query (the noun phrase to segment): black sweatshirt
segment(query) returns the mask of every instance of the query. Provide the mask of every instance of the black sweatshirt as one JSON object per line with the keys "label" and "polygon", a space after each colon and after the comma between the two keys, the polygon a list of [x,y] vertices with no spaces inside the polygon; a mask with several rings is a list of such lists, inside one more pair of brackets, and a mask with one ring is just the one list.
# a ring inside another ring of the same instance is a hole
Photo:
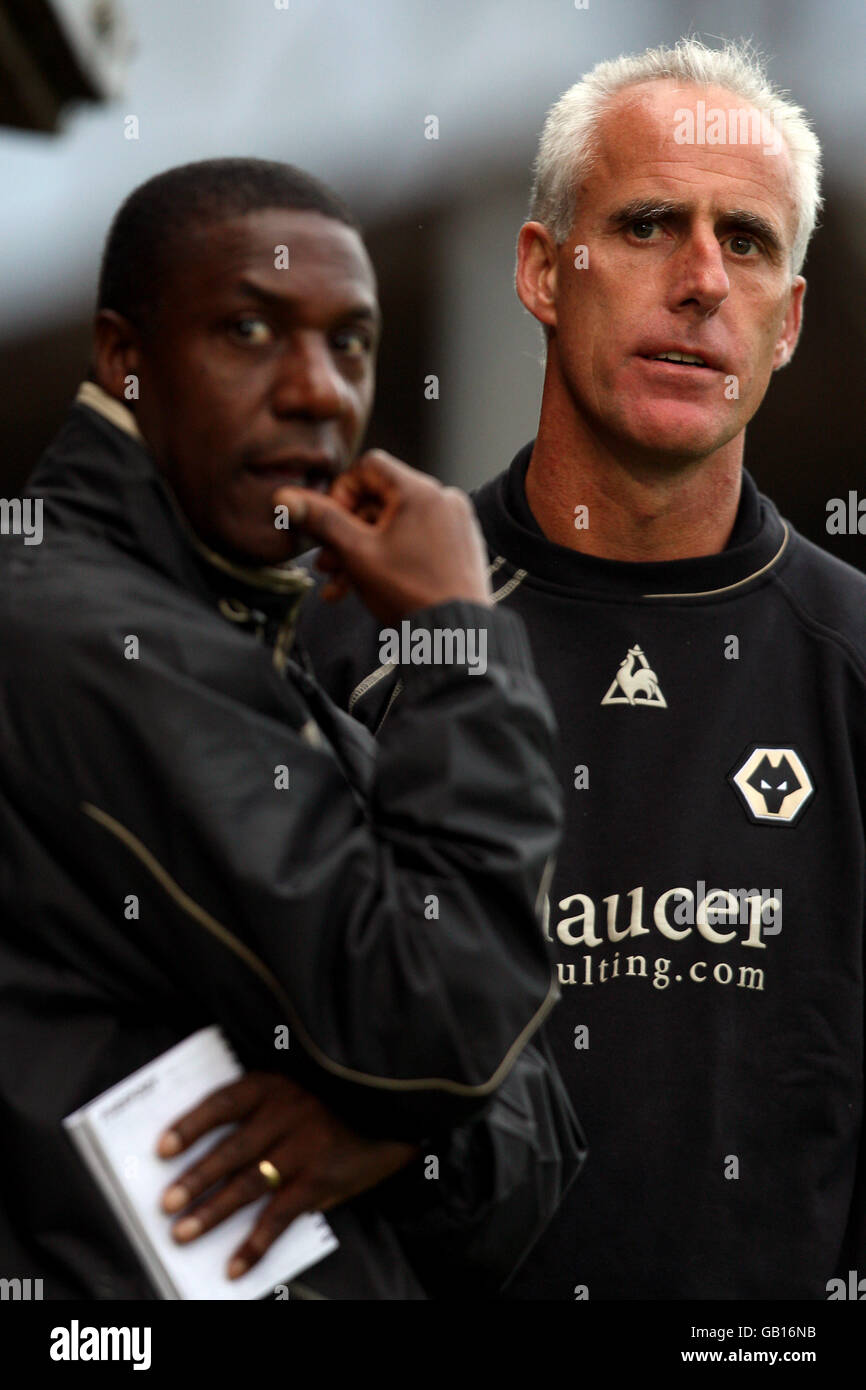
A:
{"label": "black sweatshirt", "polygon": [[[588,1138],[586,1171],[509,1287],[511,1297],[561,1299],[823,1299],[832,1276],[866,1268],[862,1195],[864,830],[866,786],[866,578],[795,534],[746,474],[733,536],[724,552],[686,561],[632,564],[593,558],[547,541],[527,506],[524,484],[531,444],[474,498],[491,554],[494,597],[522,615],[561,730],[560,774],[568,805],[565,835],[549,895],[548,931],[563,997],[545,1027]],[[325,622],[317,598],[306,603],[299,630],[326,689],[374,729],[398,707],[393,668],[380,672],[376,627],[350,599]]]}

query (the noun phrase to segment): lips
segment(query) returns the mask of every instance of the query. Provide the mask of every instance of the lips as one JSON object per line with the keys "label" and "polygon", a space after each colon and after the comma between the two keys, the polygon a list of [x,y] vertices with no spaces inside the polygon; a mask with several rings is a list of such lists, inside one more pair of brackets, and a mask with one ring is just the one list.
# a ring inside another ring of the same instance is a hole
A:
{"label": "lips", "polygon": [[636,355],[646,360],[656,361],[674,370],[702,370],[719,371],[723,369],[720,361],[714,354],[700,347],[661,343],[645,345],[640,348]]}
{"label": "lips", "polygon": [[309,489],[321,493],[327,493],[333,480],[339,472],[337,461],[330,455],[309,455],[294,454],[278,457],[259,459],[244,466],[246,472],[269,487],[293,486]]}

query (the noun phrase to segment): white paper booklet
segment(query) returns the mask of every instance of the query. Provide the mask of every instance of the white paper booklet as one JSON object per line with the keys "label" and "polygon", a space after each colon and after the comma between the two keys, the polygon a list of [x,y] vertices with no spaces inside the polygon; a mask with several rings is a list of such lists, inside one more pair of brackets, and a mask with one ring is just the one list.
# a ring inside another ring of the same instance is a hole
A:
{"label": "white paper booklet", "polygon": [[278,1284],[284,1284],[337,1248],[338,1241],[321,1213],[301,1215],[274,1243],[258,1263],[237,1280],[229,1280],[225,1272],[230,1257],[249,1233],[256,1217],[268,1198],[247,1206],[189,1245],[178,1245],[169,1234],[174,1220],[161,1211],[159,1199],[168,1185],[232,1129],[229,1125],[212,1131],[179,1156],[166,1160],[155,1155],[156,1140],[172,1121],[196,1105],[212,1091],[239,1078],[244,1072],[219,1026],[201,1029],[64,1119],[64,1125],[105,1194],[161,1296],[167,1299],[221,1300],[262,1298]]}

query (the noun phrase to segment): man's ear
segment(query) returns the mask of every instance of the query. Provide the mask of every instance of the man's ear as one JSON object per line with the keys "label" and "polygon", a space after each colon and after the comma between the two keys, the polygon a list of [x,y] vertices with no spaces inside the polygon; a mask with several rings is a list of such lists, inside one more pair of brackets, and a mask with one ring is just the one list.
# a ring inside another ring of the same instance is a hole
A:
{"label": "man's ear", "polygon": [[539,322],[547,327],[556,327],[556,296],[558,257],[558,248],[548,228],[541,223],[532,221],[521,226],[517,246],[517,263],[515,281],[517,293],[523,305]]}
{"label": "man's ear", "polygon": [[131,397],[126,389],[130,376],[139,377],[141,361],[141,335],[131,322],[114,310],[102,309],[96,313],[93,331],[92,361],[95,380],[106,392],[126,405]]}
{"label": "man's ear", "polygon": [[780,334],[775,346],[772,366],[774,371],[786,365],[791,361],[798,342],[802,325],[803,303],[806,287],[806,281],[801,275],[793,279],[790,295],[790,302],[785,316]]}

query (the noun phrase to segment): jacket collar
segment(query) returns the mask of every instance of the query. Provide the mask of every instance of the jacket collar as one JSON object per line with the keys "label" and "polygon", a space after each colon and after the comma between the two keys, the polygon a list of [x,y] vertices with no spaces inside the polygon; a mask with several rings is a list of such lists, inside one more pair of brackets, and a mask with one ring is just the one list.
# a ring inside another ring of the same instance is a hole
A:
{"label": "jacket collar", "polygon": [[218,605],[222,615],[236,622],[275,619],[279,626],[274,645],[276,663],[281,670],[285,664],[300,603],[315,583],[307,573],[292,563],[276,566],[247,566],[231,561],[209,547],[196,535],[172,490],[159,470],[130,410],[91,381],[82,383],[66,421],[29,480],[29,491],[43,498],[47,524],[67,536],[77,533],[118,546]]}
{"label": "jacket collar", "polygon": [[86,406],[124,431],[144,446],[145,442],[132,412],[123,403],[111,396],[96,383],[90,380],[85,380],[79,385],[75,398],[75,402]]}

